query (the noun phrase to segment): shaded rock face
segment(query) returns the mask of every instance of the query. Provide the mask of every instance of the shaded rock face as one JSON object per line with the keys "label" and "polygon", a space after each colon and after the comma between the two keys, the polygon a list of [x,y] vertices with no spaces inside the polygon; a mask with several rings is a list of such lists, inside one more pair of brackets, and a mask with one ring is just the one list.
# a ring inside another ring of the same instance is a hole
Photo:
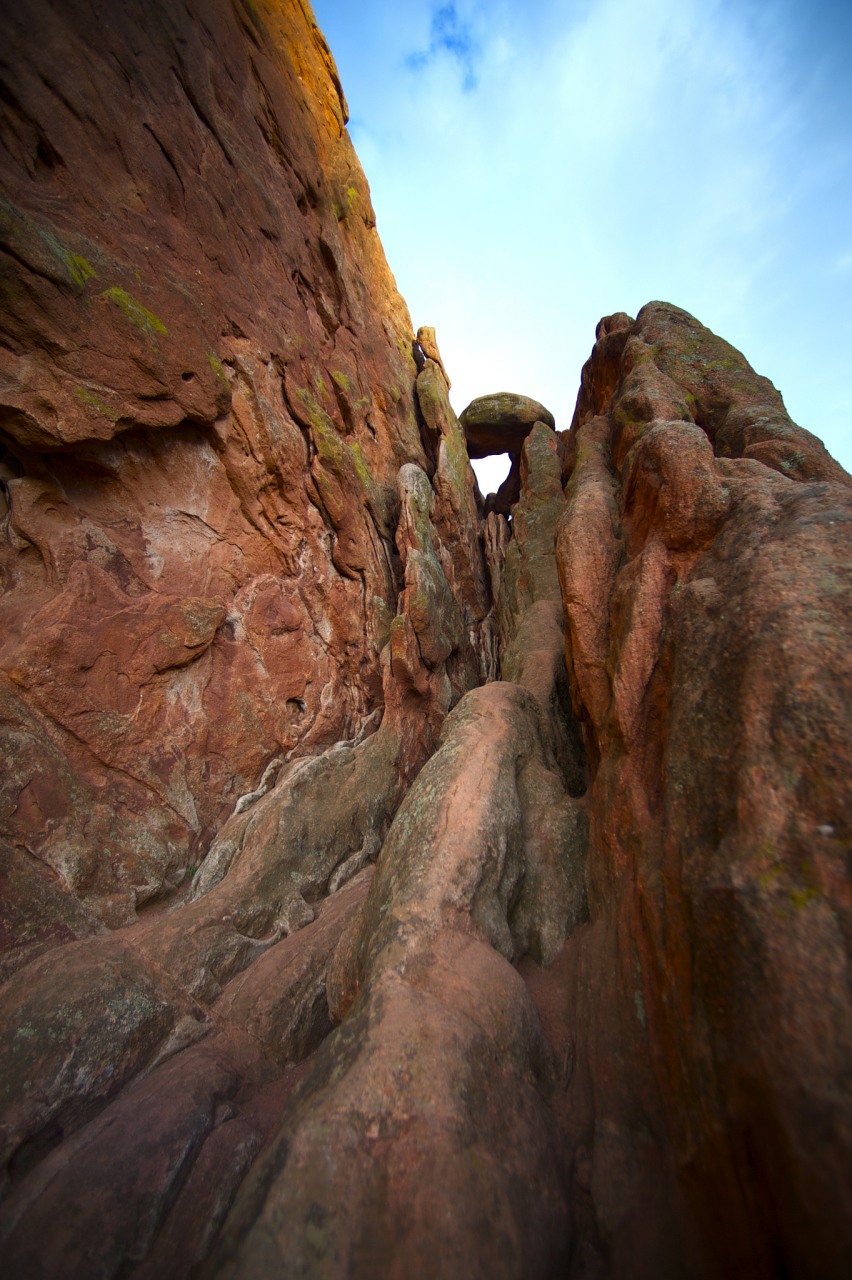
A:
{"label": "shaded rock face", "polygon": [[[29,0],[6,10],[0,54],[0,431],[3,491],[0,689],[4,766],[0,787],[0,1251],[9,1277],[331,1277],[838,1278],[852,1267],[849,775],[852,482],[741,355],[678,308],[661,303],[601,320],[568,432],[538,402],[505,393],[480,398],[456,419],[434,328],[413,329],[380,250],[365,181],[345,132],[346,108],[333,59],[306,3],[126,4],[105,16],[81,0],[57,8]],[[483,503],[468,457],[512,451],[511,485]]]}
{"label": "shaded rock face", "polygon": [[[682,311],[652,303],[631,324],[626,316],[604,321],[584,379],[568,446],[573,462],[557,534],[573,698],[594,766],[588,875],[592,924],[576,934],[558,962],[562,1014],[582,1045],[566,1108],[581,1154],[575,1203],[595,1213],[598,1248],[617,1274],[671,1274],[838,1275],[849,1266],[850,1005],[848,992],[849,792],[839,773],[849,755],[850,689],[845,650],[849,619],[849,480],[816,439],[789,421],[778,393],[733,350]],[[629,1089],[618,1063],[633,1061]]]}

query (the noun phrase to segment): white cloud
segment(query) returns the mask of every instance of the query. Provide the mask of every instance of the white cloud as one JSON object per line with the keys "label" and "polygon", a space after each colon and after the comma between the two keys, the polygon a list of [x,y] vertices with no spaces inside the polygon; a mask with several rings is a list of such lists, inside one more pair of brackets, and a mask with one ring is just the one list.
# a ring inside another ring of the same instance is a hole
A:
{"label": "white cloud", "polygon": [[530,0],[523,6],[490,0],[458,0],[452,5],[410,0],[403,13],[393,0],[365,0],[356,8],[339,0],[316,0],[315,9],[336,54],[353,111],[352,134],[371,184],[383,244],[415,324],[433,323],[454,383],[452,400],[459,411],[474,396],[505,388],[532,395],[552,409],[561,428],[570,423],[579,377],[599,316],[660,297],[683,306],[744,350],[751,363],[781,386],[790,410],[840,454],[849,448],[844,408],[826,396],[824,334],[828,322],[840,352],[848,349],[852,323],[841,286],[848,254],[850,122],[841,130],[825,77],[831,50],[806,51],[790,24],[795,7],[705,0]]}

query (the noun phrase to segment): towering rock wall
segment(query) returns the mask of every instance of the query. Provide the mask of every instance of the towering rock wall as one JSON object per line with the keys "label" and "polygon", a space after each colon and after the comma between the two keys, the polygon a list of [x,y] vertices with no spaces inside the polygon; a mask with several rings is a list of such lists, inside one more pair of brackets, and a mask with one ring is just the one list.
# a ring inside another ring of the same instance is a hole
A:
{"label": "towering rock wall", "polygon": [[557,539],[574,707],[583,720],[595,777],[590,792],[589,894],[592,924],[573,938],[557,964],[564,1017],[578,1054],[565,1108],[578,1147],[576,1212],[594,1212],[598,1247],[618,1275],[835,1276],[852,1263],[849,940],[852,707],[848,645],[852,585],[850,480],[814,436],[791,423],[778,392],[734,350],[681,310],[653,302],[633,322],[622,314],[603,320],[583,378],[569,446],[572,463]]}
{"label": "towering rock wall", "polygon": [[[10,1277],[536,1277],[846,1277],[852,1263],[849,789],[852,482],[739,354],[678,308],[659,303],[602,320],[568,432],[528,397],[492,396],[456,419],[433,330],[414,331],[384,261],[334,62],[306,2],[48,3],[4,5],[0,65],[0,432],[4,502],[0,649],[3,749],[0,858],[0,1085],[3,1170],[0,1249]],[[509,432],[514,462],[509,484],[483,504],[467,456],[502,450]]]}
{"label": "towering rock wall", "polygon": [[[397,545],[399,467],[409,462],[434,475],[438,451],[415,407],[411,324],[382,254],[366,182],[345,131],[346,109],[333,61],[307,5],[205,3],[184,8],[148,2],[107,8],[83,0],[57,8],[49,4],[4,5],[2,130],[0,422],[6,518],[2,548],[2,670],[6,751],[15,764],[3,780],[5,834],[57,874],[60,885],[111,927],[180,884],[238,798],[254,788],[270,761],[309,754],[354,736],[384,702],[380,654],[389,637],[404,570]],[[491,604],[487,591],[461,588],[453,651],[463,648],[442,708],[479,677],[479,628]],[[446,470],[439,515],[453,544],[463,513]]]}

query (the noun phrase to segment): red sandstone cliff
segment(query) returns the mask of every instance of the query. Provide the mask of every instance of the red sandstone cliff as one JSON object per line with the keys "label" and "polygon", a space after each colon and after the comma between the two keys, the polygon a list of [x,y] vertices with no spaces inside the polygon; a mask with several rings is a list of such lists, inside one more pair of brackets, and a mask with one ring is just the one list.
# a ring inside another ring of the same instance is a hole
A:
{"label": "red sandstone cliff", "polygon": [[[98,3],[4,3],[0,49],[0,524],[3,777],[0,781],[0,1085],[3,1158],[0,1247],[10,1277],[358,1276],[845,1277],[852,1267],[849,785],[852,482],[738,353],[678,308],[661,303],[601,320],[569,432],[527,397],[489,396],[455,419],[433,330],[415,335],[382,253],[334,62],[306,2]],[[482,504],[467,458],[509,447],[517,462],[499,497]]]}

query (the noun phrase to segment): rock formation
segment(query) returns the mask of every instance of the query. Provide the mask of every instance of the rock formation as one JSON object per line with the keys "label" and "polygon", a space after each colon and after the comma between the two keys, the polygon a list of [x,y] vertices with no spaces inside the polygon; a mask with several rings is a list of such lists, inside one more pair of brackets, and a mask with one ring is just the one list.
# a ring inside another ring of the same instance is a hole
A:
{"label": "rock formation", "polygon": [[486,514],[495,511],[508,517],[520,496],[520,469],[522,444],[538,421],[553,429],[555,422],[553,415],[538,402],[526,396],[503,392],[476,398],[462,413],[459,420],[464,430],[468,454],[471,459],[479,459],[497,454],[507,453],[510,459],[510,471],[496,495],[489,495],[486,501]]}
{"label": "rock formation", "polygon": [[[528,396],[485,395],[456,418],[433,328],[414,331],[384,259],[334,60],[305,0],[124,3],[106,13],[85,0],[4,4],[0,67],[0,377],[2,777],[0,781],[0,1084],[3,1161],[0,1252],[12,1280],[332,1277],[836,1278],[852,1269],[852,1009],[849,978],[852,719],[852,481],[738,352],[677,307],[658,302],[601,320],[568,431]],[[468,457],[512,453],[511,482],[483,501]]]}

